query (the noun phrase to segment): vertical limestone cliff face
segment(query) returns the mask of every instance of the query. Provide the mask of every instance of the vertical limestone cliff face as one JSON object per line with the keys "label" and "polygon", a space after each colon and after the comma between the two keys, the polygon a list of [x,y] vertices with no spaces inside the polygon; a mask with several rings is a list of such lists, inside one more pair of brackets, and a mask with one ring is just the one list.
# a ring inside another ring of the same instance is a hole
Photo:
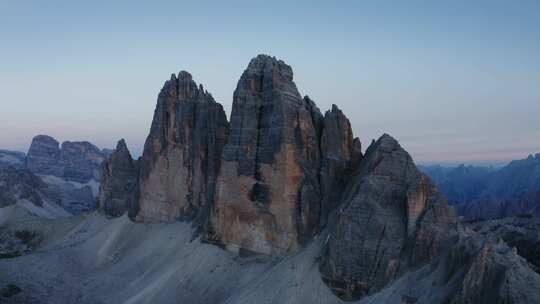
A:
{"label": "vertical limestone cliff face", "polygon": [[353,138],[353,135],[349,120],[336,105],[332,105],[332,109],[326,112],[324,118],[320,144],[322,157],[321,161],[320,178],[322,199],[321,216],[321,226],[325,226],[330,212],[336,208],[341,201],[343,191],[349,179],[353,169],[358,165],[362,157],[360,140],[357,138]]}
{"label": "vertical limestone cliff face", "polygon": [[132,158],[124,140],[122,139],[117,143],[117,147],[107,160],[103,162],[101,172],[101,181],[99,193],[99,209],[104,213],[111,216],[118,217],[131,210],[135,206],[138,195],[137,181],[138,175],[138,170],[136,162]]}
{"label": "vertical limestone cliff face", "polygon": [[[233,107],[230,122],[231,127],[229,139],[223,151],[221,169],[217,182],[215,203],[212,214],[208,239],[225,245],[231,249],[242,249],[269,254],[281,254],[296,250],[320,229],[322,194],[320,176],[321,161],[324,157],[321,147],[321,137],[324,132],[325,120],[313,102],[307,97],[302,99],[293,80],[292,68],[280,60],[264,55],[260,55],[251,61],[248,67],[241,76],[234,94]],[[351,145],[345,143],[346,149],[351,149]],[[352,133],[349,127],[347,138]],[[323,152],[330,152],[330,147]]]}
{"label": "vertical limestone cliff face", "polygon": [[394,139],[384,134],[380,139],[369,147],[364,158],[347,188],[344,200],[339,208],[337,222],[330,234],[320,268],[323,279],[336,294],[344,299],[355,299],[376,292],[397,278],[406,271],[427,262],[432,258],[438,256],[450,242],[456,231],[456,219],[452,209],[447,205],[447,201],[424,175],[417,170],[410,156]]}
{"label": "vertical limestone cliff face", "polygon": [[177,75],[172,75],[170,80],[166,82],[159,95],[149,136],[146,141],[143,154],[140,160],[140,173],[139,177],[140,195],[136,220],[148,222],[156,221],[169,222],[181,219],[199,218],[208,213],[212,201],[216,177],[219,170],[220,156],[228,134],[228,123],[222,107],[202,86],[198,87],[188,72],[182,71]]}

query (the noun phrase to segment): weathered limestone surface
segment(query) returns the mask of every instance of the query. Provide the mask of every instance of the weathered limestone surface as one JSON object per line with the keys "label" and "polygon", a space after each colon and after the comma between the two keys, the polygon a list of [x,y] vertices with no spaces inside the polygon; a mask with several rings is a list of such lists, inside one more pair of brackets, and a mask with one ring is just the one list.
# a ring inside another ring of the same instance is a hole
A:
{"label": "weathered limestone surface", "polygon": [[117,144],[116,148],[109,158],[103,162],[100,188],[99,195],[99,209],[106,214],[111,216],[118,217],[131,210],[134,206],[138,197],[138,189],[137,185],[138,173],[138,169],[136,163],[132,158],[124,140],[122,138]]}
{"label": "weathered limestone surface", "polygon": [[[260,55],[253,59],[242,75],[235,90],[231,118],[231,132],[222,156],[222,167],[218,178],[215,204],[213,209],[209,239],[223,244],[232,249],[242,249],[269,254],[281,254],[296,250],[313,236],[321,227],[321,212],[322,194],[320,180],[322,153],[328,153],[329,157],[341,158],[340,147],[336,148],[335,156],[331,147],[321,150],[321,140],[326,123],[337,131],[342,125],[330,114],[325,120],[311,99],[301,97],[294,82],[292,68],[282,61],[265,55]],[[343,145],[348,149],[352,148],[352,133],[347,121],[345,136],[349,142]],[[333,182],[324,180],[329,190]],[[350,150],[346,156],[350,157]]]}
{"label": "weathered limestone surface", "polygon": [[312,118],[313,104],[302,99],[293,80],[292,68],[280,60],[264,55],[260,55],[251,61],[248,67],[241,76],[234,94],[233,106],[230,123],[231,129],[229,140],[223,151],[221,172],[218,178],[216,197],[211,223],[215,239],[231,248],[238,248],[270,254],[277,254],[297,249],[305,237],[312,234],[317,224],[320,205],[320,193],[317,171],[320,156],[317,131]]}
{"label": "weathered limestone surface", "polygon": [[455,233],[456,219],[452,209],[448,207],[446,199],[437,191],[428,178],[418,171],[408,153],[395,140],[386,134],[369,147],[346,192],[344,201],[340,207],[336,225],[332,229],[321,266],[322,278],[333,290],[336,294],[345,299],[355,299],[376,292],[397,278],[407,270],[427,262],[441,253]]}
{"label": "weathered limestone surface", "polygon": [[199,218],[202,222],[208,213],[213,197],[216,177],[219,169],[221,151],[227,139],[228,131],[228,123],[222,107],[202,86],[198,87],[188,72],[182,71],[177,76],[173,74],[170,80],[166,82],[159,95],[150,132],[145,144],[143,155],[140,161],[140,173],[139,177],[140,191],[137,220],[146,222],[159,221],[169,222],[177,220]]}

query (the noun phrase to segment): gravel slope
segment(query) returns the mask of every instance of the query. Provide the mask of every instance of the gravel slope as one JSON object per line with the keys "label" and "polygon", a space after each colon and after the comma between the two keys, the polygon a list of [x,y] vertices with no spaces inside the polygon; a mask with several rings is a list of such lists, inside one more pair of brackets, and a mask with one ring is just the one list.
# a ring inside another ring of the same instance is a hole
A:
{"label": "gravel slope", "polygon": [[[304,250],[295,255],[280,259],[259,256],[241,257],[212,245],[200,243],[199,239],[192,240],[193,229],[186,223],[162,224],[134,224],[126,217],[110,219],[96,213],[79,216],[54,219],[34,219],[12,223],[2,229],[26,229],[38,232],[42,239],[41,246],[33,253],[10,259],[0,259],[0,280],[3,284],[12,283],[20,287],[22,292],[8,299],[0,299],[8,303],[331,303],[344,303],[334,296],[321,280],[318,267],[320,240],[316,240]],[[447,295],[446,287],[433,287],[433,281],[443,273],[441,269],[427,266],[413,273],[408,274],[384,290],[357,303],[402,303],[404,294],[419,297],[418,303],[433,303]]]}

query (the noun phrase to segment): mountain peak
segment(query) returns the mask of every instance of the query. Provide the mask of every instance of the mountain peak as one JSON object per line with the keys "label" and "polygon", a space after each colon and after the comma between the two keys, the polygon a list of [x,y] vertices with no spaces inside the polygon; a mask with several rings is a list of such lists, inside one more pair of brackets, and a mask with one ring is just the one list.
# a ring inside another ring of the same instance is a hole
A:
{"label": "mountain peak", "polygon": [[128,149],[124,138],[120,139],[117,143],[116,148],[115,150],[118,151],[127,151]]}
{"label": "mountain peak", "polygon": [[48,143],[46,144],[54,145],[54,144],[58,145],[60,144],[54,137],[47,135],[40,134],[33,137],[32,142],[32,143],[37,142]]}
{"label": "mountain peak", "polygon": [[178,77],[177,77],[179,81],[183,80],[192,81],[192,75],[188,72],[184,70],[183,70],[178,73]]}

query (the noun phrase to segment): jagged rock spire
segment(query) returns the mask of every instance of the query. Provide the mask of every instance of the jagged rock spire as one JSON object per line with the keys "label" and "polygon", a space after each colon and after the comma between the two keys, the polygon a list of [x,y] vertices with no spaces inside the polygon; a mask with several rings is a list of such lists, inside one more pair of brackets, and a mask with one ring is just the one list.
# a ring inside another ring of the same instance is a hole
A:
{"label": "jagged rock spire", "polygon": [[[296,250],[320,230],[322,194],[319,174],[322,160],[330,150],[321,151],[321,136],[338,136],[337,142],[342,139],[340,126],[348,143],[339,145],[346,146],[347,162],[352,152],[352,133],[347,119],[343,126],[329,117],[326,122],[313,101],[307,96],[302,98],[293,80],[293,69],[281,60],[265,55],[260,55],[251,60],[241,77],[235,90],[230,124],[231,130],[228,142],[223,151],[222,166],[218,179],[215,203],[211,219],[212,229],[209,238],[233,248],[238,248],[270,254],[280,254]],[[329,176],[324,189],[329,191],[333,184]],[[333,157],[341,158],[341,148],[337,148]],[[326,123],[336,127],[332,130],[324,130]]]}
{"label": "jagged rock spire", "polygon": [[136,163],[132,158],[124,139],[118,141],[116,148],[109,158],[103,162],[101,173],[101,180],[99,198],[99,209],[105,214],[116,217],[133,210],[136,206],[136,201],[138,197],[138,190],[137,186],[138,170]]}
{"label": "jagged rock spire", "polygon": [[[188,72],[183,71],[166,82],[159,95],[152,125],[140,163],[140,194],[137,221],[169,221],[197,218],[199,223],[205,223],[205,238],[232,247],[272,254],[280,254],[297,250],[324,227],[328,213],[338,205],[351,166],[360,159],[361,153],[353,138],[349,121],[335,105],[323,116],[313,101],[307,96],[302,98],[293,80],[293,69],[281,60],[265,55],[260,55],[251,60],[239,81],[234,94],[230,125],[230,130],[222,108],[202,86],[197,86]],[[211,207],[212,211],[210,221],[206,222]]]}
{"label": "jagged rock spire", "polygon": [[350,122],[337,105],[333,104],[330,110],[325,113],[320,143],[322,159],[321,162],[320,179],[322,199],[320,220],[321,226],[325,226],[330,212],[336,208],[341,201],[343,191],[348,181],[353,168],[357,165],[361,158],[360,143],[359,138],[354,139],[351,127]]}
{"label": "jagged rock spire", "polygon": [[228,123],[223,109],[202,86],[197,86],[190,73],[182,70],[177,76],[173,74],[163,87],[159,95],[149,136],[146,141],[144,151],[140,163],[140,195],[137,220],[144,221],[163,221],[168,222],[180,219],[188,219],[204,217],[208,213],[213,197],[215,180],[219,166],[221,151],[228,134]]}

